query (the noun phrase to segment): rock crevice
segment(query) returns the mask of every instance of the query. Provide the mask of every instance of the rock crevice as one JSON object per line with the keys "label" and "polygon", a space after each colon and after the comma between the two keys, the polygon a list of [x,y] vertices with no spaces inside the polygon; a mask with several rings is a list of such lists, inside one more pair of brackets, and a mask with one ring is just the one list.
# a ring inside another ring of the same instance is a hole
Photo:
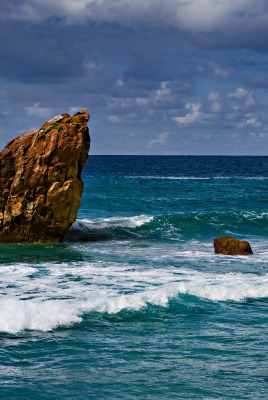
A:
{"label": "rock crevice", "polygon": [[83,109],[72,117],[67,113],[60,115],[45,123],[40,129],[23,134],[10,142],[0,154],[0,242],[56,242],[61,240],[71,224],[75,221],[83,189],[83,183],[81,179],[81,173],[87,158],[90,145],[90,139],[87,125],[89,118],[87,111]]}

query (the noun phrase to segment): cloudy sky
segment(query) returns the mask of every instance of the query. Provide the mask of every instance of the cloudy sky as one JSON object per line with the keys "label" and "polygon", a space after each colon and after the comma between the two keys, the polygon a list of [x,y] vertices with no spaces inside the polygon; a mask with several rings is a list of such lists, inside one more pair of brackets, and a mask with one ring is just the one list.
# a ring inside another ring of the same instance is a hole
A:
{"label": "cloudy sky", "polygon": [[72,113],[85,106],[91,115],[90,128],[92,140],[92,154],[177,154],[268,155],[268,0],[48,0],[1,0],[0,19],[0,48],[1,52],[0,71],[0,147],[19,134],[39,127],[48,119],[64,112]]}

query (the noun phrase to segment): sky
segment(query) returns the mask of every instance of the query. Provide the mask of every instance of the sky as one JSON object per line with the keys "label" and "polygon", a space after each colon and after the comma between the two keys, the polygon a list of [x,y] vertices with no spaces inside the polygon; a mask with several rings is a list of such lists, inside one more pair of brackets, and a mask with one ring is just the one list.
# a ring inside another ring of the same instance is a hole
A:
{"label": "sky", "polygon": [[0,17],[0,149],[13,138],[24,132],[40,128],[44,122],[56,115],[66,112],[72,114],[85,106],[91,115],[89,126],[92,141],[91,154],[228,155],[268,155],[268,0],[39,0],[1,0]]}

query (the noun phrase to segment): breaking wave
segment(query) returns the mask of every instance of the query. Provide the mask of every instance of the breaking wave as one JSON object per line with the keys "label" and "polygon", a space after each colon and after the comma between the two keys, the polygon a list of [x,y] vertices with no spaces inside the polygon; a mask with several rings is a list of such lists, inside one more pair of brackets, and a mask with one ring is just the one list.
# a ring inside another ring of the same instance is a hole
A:
{"label": "breaking wave", "polygon": [[22,276],[17,278],[17,284],[12,286],[9,282],[14,281],[14,275],[8,275],[12,270],[15,274],[19,269],[9,266],[3,269],[7,279],[7,285],[1,288],[2,293],[5,294],[0,302],[0,331],[14,334],[24,330],[30,330],[49,331],[58,327],[81,322],[86,314],[93,312],[115,314],[124,310],[139,311],[151,305],[155,306],[168,307],[170,300],[175,299],[180,300],[180,295],[190,295],[202,299],[219,302],[226,301],[240,302],[249,299],[259,299],[268,298],[268,274],[263,275],[234,273],[219,274],[211,273],[205,273],[194,270],[172,268],[164,269],[158,268],[150,270],[132,269],[128,266],[110,264],[106,266],[85,264],[81,263],[71,267],[74,274],[70,274],[70,266],[64,265],[45,265],[41,267],[47,271],[43,275],[32,278],[34,268],[22,266]]}
{"label": "breaking wave", "polygon": [[262,233],[267,230],[268,212],[244,211],[234,211],[227,213],[192,211],[190,212],[175,212],[171,214],[155,216],[143,215],[128,217],[117,217],[89,219],[78,219],[71,227],[65,236],[65,241],[94,241],[110,239],[121,239],[130,236],[142,237],[167,238],[171,237],[176,239],[182,235],[190,235],[193,237],[196,235],[208,235],[233,234],[246,235],[254,229],[256,233]]}
{"label": "breaking wave", "polygon": [[259,180],[263,181],[264,180],[268,180],[268,177],[262,176],[231,176],[202,176],[204,177],[196,176],[169,176],[149,175],[132,175],[127,177],[127,178],[131,179],[135,179],[156,180],[207,180],[219,179],[234,180]]}
{"label": "breaking wave", "polygon": [[83,228],[88,228],[92,230],[101,229],[107,229],[120,227],[125,228],[133,228],[141,226],[146,223],[150,222],[153,218],[152,216],[140,215],[141,216],[125,217],[118,217],[102,218],[98,218],[93,220],[85,219],[78,220],[72,225],[71,230],[75,230],[80,228],[85,229]]}
{"label": "breaking wave", "polygon": [[152,216],[144,215],[139,215],[141,216],[124,217],[97,218],[93,220],[85,219],[80,219],[76,220],[69,230],[65,236],[65,240],[70,241],[75,241],[79,240],[83,241],[87,241],[104,240],[109,238],[118,236],[122,238],[122,235],[129,234],[129,229],[134,229],[142,226],[149,223],[154,219]]}

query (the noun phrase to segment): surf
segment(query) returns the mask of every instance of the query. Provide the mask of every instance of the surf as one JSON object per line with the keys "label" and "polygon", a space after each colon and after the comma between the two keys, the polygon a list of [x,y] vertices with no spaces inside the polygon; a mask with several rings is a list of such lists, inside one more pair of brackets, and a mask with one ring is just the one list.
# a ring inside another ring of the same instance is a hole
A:
{"label": "surf", "polygon": [[[6,285],[1,284],[2,297],[0,301],[0,331],[13,334],[26,330],[49,331],[61,326],[67,327],[76,323],[81,323],[84,317],[92,312],[114,314],[124,311],[138,312],[151,306],[156,306],[168,308],[172,300],[178,300],[183,295],[189,295],[195,297],[197,301],[204,300],[214,302],[244,302],[249,300],[268,299],[268,274],[259,275],[255,274],[230,273],[222,274],[200,272],[195,270],[170,267],[148,269],[113,263],[108,264],[96,263],[75,263],[71,266],[66,264],[47,264],[37,267],[23,265],[16,267],[7,265],[1,272],[1,279],[5,278]],[[16,286],[11,284],[17,274]],[[41,274],[33,274],[41,269]]]}

